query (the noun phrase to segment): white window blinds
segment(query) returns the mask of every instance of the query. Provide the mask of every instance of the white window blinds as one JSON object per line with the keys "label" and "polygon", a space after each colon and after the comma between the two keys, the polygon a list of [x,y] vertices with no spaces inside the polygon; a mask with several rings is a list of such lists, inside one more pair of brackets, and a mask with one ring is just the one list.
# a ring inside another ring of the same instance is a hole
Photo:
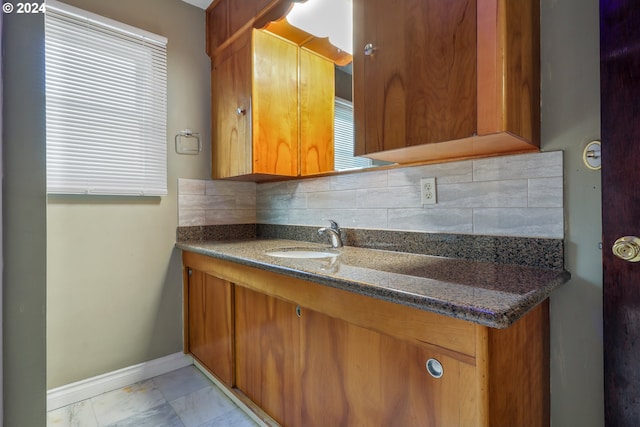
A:
{"label": "white window blinds", "polygon": [[335,98],[334,135],[334,166],[335,170],[343,170],[367,167],[372,164],[372,160],[361,157],[354,157],[354,124],[352,103],[339,98]]}
{"label": "white window blinds", "polygon": [[55,1],[47,1],[45,24],[46,60],[47,191],[54,194],[167,195],[166,90],[166,38],[149,33]]}

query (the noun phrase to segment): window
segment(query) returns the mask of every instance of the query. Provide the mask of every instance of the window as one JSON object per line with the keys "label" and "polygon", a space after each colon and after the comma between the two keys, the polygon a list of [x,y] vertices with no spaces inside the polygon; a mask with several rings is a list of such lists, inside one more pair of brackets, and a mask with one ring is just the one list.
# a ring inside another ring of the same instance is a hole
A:
{"label": "window", "polygon": [[335,97],[335,104],[334,131],[334,166],[335,170],[343,170],[368,167],[372,165],[372,160],[362,157],[354,157],[354,130],[353,107],[351,102]]}
{"label": "window", "polygon": [[47,192],[55,194],[167,195],[166,91],[166,39],[161,37],[55,1],[47,1],[45,24],[46,86]]}

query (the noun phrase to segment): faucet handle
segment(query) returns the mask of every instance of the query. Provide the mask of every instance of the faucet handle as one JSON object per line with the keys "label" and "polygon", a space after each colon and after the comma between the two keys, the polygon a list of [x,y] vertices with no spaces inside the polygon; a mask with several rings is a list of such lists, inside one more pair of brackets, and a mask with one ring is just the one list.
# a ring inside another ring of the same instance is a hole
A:
{"label": "faucet handle", "polygon": [[338,232],[341,230],[339,225],[335,220],[329,219],[324,219],[324,220],[329,222],[331,226],[332,229]]}

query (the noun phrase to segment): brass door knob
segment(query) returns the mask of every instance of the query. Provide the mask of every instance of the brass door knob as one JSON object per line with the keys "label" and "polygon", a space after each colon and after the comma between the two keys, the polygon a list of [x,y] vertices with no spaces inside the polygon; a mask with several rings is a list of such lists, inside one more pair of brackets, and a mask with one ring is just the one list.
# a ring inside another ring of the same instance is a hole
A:
{"label": "brass door knob", "polygon": [[616,240],[613,245],[612,250],[615,256],[626,261],[632,262],[636,262],[640,261],[640,238],[633,236],[625,236]]}

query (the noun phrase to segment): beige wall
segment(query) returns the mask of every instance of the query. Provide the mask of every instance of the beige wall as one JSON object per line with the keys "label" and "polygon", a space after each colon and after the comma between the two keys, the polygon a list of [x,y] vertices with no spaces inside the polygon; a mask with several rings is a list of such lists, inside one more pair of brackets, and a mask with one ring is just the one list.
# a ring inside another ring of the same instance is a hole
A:
{"label": "beige wall", "polygon": [[601,200],[600,173],[588,170],[581,161],[583,148],[590,139],[600,139],[599,60],[599,21],[598,0],[541,0],[542,104],[542,148],[546,151],[564,149],[565,199],[565,263],[574,278],[551,296],[551,371],[552,425],[558,427],[568,426],[595,427],[604,425],[603,386],[602,303],[602,278],[601,251],[598,246],[601,239]]}
{"label": "beige wall", "polygon": [[[177,223],[177,177],[206,178],[210,176],[210,93],[209,60],[205,53],[205,12],[178,0],[141,0],[129,1],[67,0],[68,4],[168,37],[168,196],[158,198],[126,197],[58,196],[48,198],[47,211],[47,387],[52,388],[181,351],[182,345],[181,261],[179,252],[173,248]],[[184,127],[201,132],[205,149],[198,156],[176,155],[172,137]]]}

